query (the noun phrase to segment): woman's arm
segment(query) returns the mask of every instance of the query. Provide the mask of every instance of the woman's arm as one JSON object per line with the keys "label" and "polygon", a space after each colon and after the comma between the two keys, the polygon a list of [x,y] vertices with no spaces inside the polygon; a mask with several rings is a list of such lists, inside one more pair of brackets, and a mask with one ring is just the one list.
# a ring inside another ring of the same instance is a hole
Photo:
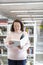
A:
{"label": "woman's arm", "polygon": [[14,47],[14,45],[13,45],[11,40],[12,34],[10,34],[12,33],[8,34],[4,42],[4,44],[7,49],[11,49],[19,51],[17,50],[19,50],[18,47]]}
{"label": "woman's arm", "polygon": [[27,38],[27,43],[26,41],[25,45],[21,46],[23,47],[19,46],[17,47],[20,49],[22,49],[27,50],[30,46],[30,40],[29,40],[27,32],[24,32],[24,35],[27,36],[26,40]]}
{"label": "woman's arm", "polygon": [[10,39],[11,39],[10,33],[8,34],[7,35],[6,39],[4,39],[4,44],[6,48],[11,48],[12,47]]}
{"label": "woman's arm", "polygon": [[27,42],[23,47],[23,49],[26,50],[30,47],[30,41],[29,38]]}
{"label": "woman's arm", "polygon": [[23,46],[24,47],[18,46],[19,49],[27,50],[30,46],[30,40],[26,41],[28,42]]}
{"label": "woman's arm", "polygon": [[26,35],[27,35],[28,38],[26,43],[23,47],[24,50],[27,50],[30,46],[30,42],[27,32],[23,33]]}

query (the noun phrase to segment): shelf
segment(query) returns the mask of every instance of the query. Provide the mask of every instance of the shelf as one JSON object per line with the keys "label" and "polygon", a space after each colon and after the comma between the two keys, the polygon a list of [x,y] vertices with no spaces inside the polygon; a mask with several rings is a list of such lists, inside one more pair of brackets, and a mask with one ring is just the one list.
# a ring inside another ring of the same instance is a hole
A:
{"label": "shelf", "polygon": [[28,57],[34,57],[34,54],[28,54]]}
{"label": "shelf", "polygon": [[38,51],[38,52],[35,53],[37,54],[43,54],[43,52]]}
{"label": "shelf", "polygon": [[32,34],[28,35],[28,37],[34,37],[34,35],[30,35]]}
{"label": "shelf", "polygon": [[[0,35],[1,36],[8,36],[6,35],[2,34],[4,35]],[[5,34],[6,34],[6,33],[5,32]]]}
{"label": "shelf", "polygon": [[27,61],[30,61],[34,63],[34,59],[32,59],[28,58]]}
{"label": "shelf", "polygon": [[37,61],[36,60],[35,65],[43,65],[43,61]]}
{"label": "shelf", "polygon": [[1,48],[2,46],[6,46],[5,45],[0,43]]}
{"label": "shelf", "polygon": [[4,38],[8,35],[0,35],[1,38]]}
{"label": "shelf", "polygon": [[37,45],[43,45],[43,42],[38,42]]}
{"label": "shelf", "polygon": [[34,45],[29,46],[32,47],[34,47]]}
{"label": "shelf", "polygon": [[7,26],[9,24],[0,24],[1,28],[3,26]]}
{"label": "shelf", "polygon": [[7,54],[1,54],[2,57],[7,57]]}
{"label": "shelf", "polygon": [[24,24],[24,26],[34,26],[34,24],[30,25],[32,24]]}

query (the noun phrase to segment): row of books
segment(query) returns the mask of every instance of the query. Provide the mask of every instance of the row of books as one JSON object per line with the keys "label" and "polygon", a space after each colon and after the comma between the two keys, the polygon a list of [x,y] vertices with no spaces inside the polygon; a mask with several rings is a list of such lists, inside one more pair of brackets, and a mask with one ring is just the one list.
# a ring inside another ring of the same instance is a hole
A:
{"label": "row of books", "polygon": [[0,54],[7,54],[7,49],[3,46],[1,47],[0,48]]}
{"label": "row of books", "polygon": [[26,26],[25,25],[24,30],[30,35],[34,34],[34,27],[32,26]]}
{"label": "row of books", "polygon": [[7,32],[7,26],[3,26],[1,27],[0,25],[0,35],[5,35]]}
{"label": "row of books", "polygon": [[34,54],[34,47],[29,47],[27,51],[28,54]]}

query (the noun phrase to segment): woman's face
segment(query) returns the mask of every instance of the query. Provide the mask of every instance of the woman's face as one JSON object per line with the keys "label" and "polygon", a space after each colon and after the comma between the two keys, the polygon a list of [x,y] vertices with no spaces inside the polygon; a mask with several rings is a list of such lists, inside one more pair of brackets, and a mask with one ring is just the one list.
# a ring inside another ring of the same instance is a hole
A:
{"label": "woman's face", "polygon": [[20,31],[21,27],[20,23],[18,22],[14,22],[14,30],[16,31]]}

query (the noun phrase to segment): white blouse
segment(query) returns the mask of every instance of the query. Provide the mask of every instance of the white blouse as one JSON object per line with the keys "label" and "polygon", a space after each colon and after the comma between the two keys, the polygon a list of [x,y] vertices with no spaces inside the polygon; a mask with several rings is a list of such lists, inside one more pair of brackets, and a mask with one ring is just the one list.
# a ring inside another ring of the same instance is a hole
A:
{"label": "white blouse", "polygon": [[[22,33],[21,33],[9,32],[11,33],[7,34],[7,36],[5,40],[5,46],[7,49],[7,53],[8,59],[17,60],[23,60],[27,58],[27,50],[30,46],[30,43],[29,38],[26,44],[24,45],[22,49],[17,48],[19,47],[14,47],[13,45],[9,45],[9,41],[11,41],[13,39],[20,40],[20,37]],[[27,36],[27,32],[23,32],[25,36],[26,34]]]}

